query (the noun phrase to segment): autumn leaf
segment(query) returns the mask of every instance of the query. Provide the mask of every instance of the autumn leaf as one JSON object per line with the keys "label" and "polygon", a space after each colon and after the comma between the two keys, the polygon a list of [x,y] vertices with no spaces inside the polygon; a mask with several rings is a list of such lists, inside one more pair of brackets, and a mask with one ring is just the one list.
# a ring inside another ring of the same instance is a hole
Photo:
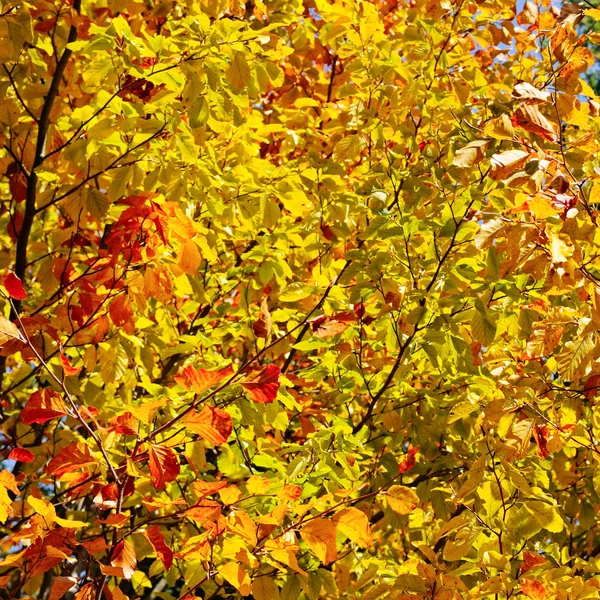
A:
{"label": "autumn leaf", "polygon": [[528,104],[524,104],[515,112],[515,124],[520,127],[541,137],[550,141],[555,141],[557,137],[556,128],[540,111],[536,105]]}
{"label": "autumn leaf", "polygon": [[373,542],[373,538],[369,521],[366,514],[358,509],[353,507],[346,507],[334,515],[332,519],[337,526],[337,530],[340,531],[350,539],[361,547],[364,548],[371,546]]}
{"label": "autumn leaf", "polygon": [[546,596],[546,590],[544,586],[541,582],[534,580],[526,579],[521,585],[521,591],[533,600],[543,600]]}
{"label": "autumn leaf", "polygon": [[471,167],[480,162],[484,158],[484,154],[489,144],[489,142],[485,140],[476,140],[469,143],[456,151],[453,163],[456,166],[464,168]]}
{"label": "autumn leaf", "polygon": [[135,551],[133,545],[128,540],[124,539],[117,543],[111,558],[111,565],[121,569],[125,579],[131,579],[133,576],[137,566],[137,561]]}
{"label": "autumn leaf", "polygon": [[10,451],[8,458],[19,462],[28,463],[35,461],[35,455],[29,450],[25,448],[15,448]]}
{"label": "autumn leaf", "polygon": [[531,569],[546,563],[549,562],[539,554],[535,554],[525,551],[523,554],[523,561],[520,565],[520,570],[521,574],[525,573]]}
{"label": "autumn leaf", "polygon": [[[307,545],[323,564],[327,565],[336,560],[338,557],[336,546],[336,537],[337,535],[336,522],[322,518],[315,518],[310,521],[301,528],[300,535]],[[352,535],[356,536],[358,532],[353,532]]]}
{"label": "autumn leaf", "polygon": [[252,326],[253,331],[256,336],[268,340],[271,334],[272,322],[271,314],[270,314],[267,303],[267,298],[263,297],[260,308],[260,318],[255,321]]}
{"label": "autumn leaf", "polygon": [[251,592],[251,580],[249,575],[245,569],[239,564],[233,562],[229,562],[219,567],[218,571],[228,583],[232,585],[242,596],[248,596]]}
{"label": "autumn leaf", "polygon": [[516,84],[513,89],[513,95],[516,99],[533,104],[542,104],[546,102],[550,99],[550,93],[544,90],[541,90],[535,87],[530,83],[523,81]]}
{"label": "autumn leaf", "polygon": [[20,340],[24,341],[22,336],[19,330],[16,325],[4,317],[0,315],[0,345],[2,345],[8,340]]}
{"label": "autumn leaf", "polygon": [[600,374],[593,374],[586,379],[584,386],[584,395],[588,400],[593,400],[596,396],[600,387]]}
{"label": "autumn leaf", "polygon": [[489,174],[492,179],[497,180],[505,179],[524,164],[529,157],[529,153],[522,150],[511,150],[501,153],[492,155],[490,172]]}
{"label": "autumn leaf", "polygon": [[75,442],[61,449],[52,459],[46,467],[46,474],[59,478],[67,474],[75,472],[87,467],[97,465],[97,458],[92,454],[88,446],[85,442]]}
{"label": "autumn leaf", "polygon": [[410,514],[420,503],[419,498],[413,490],[405,486],[395,485],[389,488],[386,493],[386,496],[389,507],[395,512],[402,515]]}
{"label": "autumn leaf", "polygon": [[76,585],[78,581],[76,577],[64,576],[55,576],[53,580],[49,595],[48,600],[60,600],[66,592]]}
{"label": "autumn leaf", "polygon": [[171,568],[173,560],[173,551],[168,547],[160,530],[159,526],[155,525],[155,526],[150,527],[144,532],[146,537],[154,549],[157,555],[161,560],[166,570]]}
{"label": "autumn leaf", "polygon": [[178,264],[182,271],[190,275],[194,275],[198,270],[201,264],[201,256],[197,245],[194,240],[189,239],[183,244],[179,255]]}
{"label": "autumn leaf", "polygon": [[26,298],[27,294],[23,286],[21,279],[11,272],[6,275],[3,282],[4,286],[8,293],[11,298],[18,300],[22,300]]}
{"label": "autumn leaf", "polygon": [[73,600],[94,600],[95,596],[95,584],[90,582],[82,586],[73,597]]}
{"label": "autumn leaf", "polygon": [[180,385],[189,390],[193,390],[197,395],[213,387],[228,377],[232,376],[234,372],[232,366],[228,366],[220,369],[214,370],[197,369],[191,366],[186,367],[175,377],[175,381]]}
{"label": "autumn leaf", "polygon": [[416,455],[419,450],[419,446],[415,447],[409,446],[406,456],[399,464],[399,473],[405,473],[411,470],[415,466],[416,462]]}
{"label": "autumn leaf", "polygon": [[33,393],[30,397],[25,407],[21,413],[21,421],[26,424],[43,423],[52,419],[62,417],[68,414],[61,394],[49,388],[44,388]]}
{"label": "autumn leaf", "polygon": [[280,369],[275,365],[271,364],[263,367],[256,367],[246,375],[245,379],[240,382],[243,387],[254,402],[261,403],[270,403],[275,400],[280,384]]}
{"label": "autumn leaf", "polygon": [[247,60],[243,53],[236,52],[230,66],[226,73],[227,80],[235,89],[241,89],[247,86],[250,80],[251,74]]}
{"label": "autumn leaf", "polygon": [[204,439],[214,444],[218,445],[226,443],[228,438],[231,433],[233,428],[231,416],[225,411],[205,404],[200,412],[193,411],[187,414],[182,423],[191,431],[198,434]]}
{"label": "autumn leaf", "polygon": [[180,465],[177,456],[173,450],[165,446],[151,444],[148,449],[150,474],[152,483],[158,491],[164,489],[166,484],[176,479],[180,472]]}
{"label": "autumn leaf", "polygon": [[72,366],[67,356],[65,356],[61,351],[60,358],[63,369],[66,376],[73,376],[78,375],[82,368]]}

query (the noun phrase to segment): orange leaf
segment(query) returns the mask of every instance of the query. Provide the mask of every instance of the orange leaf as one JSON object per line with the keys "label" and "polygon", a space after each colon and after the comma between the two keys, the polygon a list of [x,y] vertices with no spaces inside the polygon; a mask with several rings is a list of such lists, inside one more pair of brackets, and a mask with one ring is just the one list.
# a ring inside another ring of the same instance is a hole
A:
{"label": "orange leaf", "polygon": [[95,596],[95,587],[94,583],[88,583],[81,587],[80,590],[74,596],[73,600],[94,600]]}
{"label": "orange leaf", "polygon": [[227,519],[227,528],[233,533],[237,534],[251,544],[252,547],[256,546],[257,542],[257,536],[256,534],[257,526],[247,513],[242,510],[237,510],[230,514]]}
{"label": "orange leaf", "polygon": [[247,391],[253,401],[259,403],[270,403],[275,400],[280,384],[280,370],[278,366],[272,364],[255,368],[247,375],[245,380],[241,382],[242,387]]}
{"label": "orange leaf", "polygon": [[532,553],[525,551],[523,554],[523,562],[519,566],[522,574],[526,573],[526,572],[535,567],[548,562],[541,555]]}
{"label": "orange leaf", "polygon": [[137,563],[135,551],[131,543],[126,540],[121,540],[116,546],[112,557],[111,566],[122,569],[124,579],[131,579],[136,569]]}
{"label": "orange leaf", "polygon": [[92,454],[88,446],[82,441],[77,443],[73,443],[61,449],[59,453],[49,462],[46,468],[46,474],[57,477],[76,471],[88,466],[95,466],[98,461]]}
{"label": "orange leaf", "polygon": [[62,396],[57,392],[48,387],[33,393],[30,397],[25,407],[21,413],[21,421],[26,424],[43,423],[54,418],[66,416],[67,412]]}
{"label": "orange leaf", "polygon": [[298,500],[302,494],[302,488],[299,486],[290,484],[285,486],[284,486],[279,494],[281,498],[292,501]]}
{"label": "orange leaf", "polygon": [[588,400],[593,400],[597,394],[600,387],[600,375],[594,374],[587,378],[584,387],[584,395]]}
{"label": "orange leaf", "polygon": [[8,458],[20,462],[27,463],[34,462],[35,456],[30,450],[23,448],[17,447],[12,450],[9,454]]}
{"label": "orange leaf", "polygon": [[4,285],[10,297],[17,300],[21,300],[25,298],[27,294],[26,293],[21,280],[12,272],[7,274],[4,280]]}
{"label": "orange leaf", "polygon": [[322,518],[315,518],[304,526],[300,531],[301,536],[308,546],[321,561],[325,565],[337,560],[336,538],[337,532],[335,523],[329,520]]}
{"label": "orange leaf", "polygon": [[60,359],[62,364],[63,370],[66,376],[73,376],[78,374],[82,369],[78,367],[73,367],[70,362],[68,357],[61,352],[60,355]]}
{"label": "orange leaf", "polygon": [[77,583],[77,578],[73,577],[55,576],[52,585],[50,593],[48,600],[58,600],[63,597],[63,595]]}
{"label": "orange leaf", "polygon": [[156,445],[150,445],[149,450],[149,466],[152,482],[156,489],[161,490],[165,488],[166,483],[173,481],[179,475],[180,467],[177,456],[173,450],[164,446]]}
{"label": "orange leaf", "polygon": [[197,244],[192,239],[188,239],[182,246],[178,258],[178,264],[182,271],[187,274],[192,275],[196,274],[201,264],[202,259]]}
{"label": "orange leaf", "polygon": [[204,439],[214,444],[218,445],[225,444],[232,430],[232,418],[228,413],[220,409],[205,405],[201,411],[188,413],[183,421],[187,428],[193,432],[198,434]]}
{"label": "orange leaf", "polygon": [[147,538],[153,547],[157,555],[161,560],[166,570],[171,568],[173,560],[173,552],[165,542],[159,526],[154,526],[150,527],[144,532]]}
{"label": "orange leaf", "polygon": [[230,365],[221,369],[211,370],[197,369],[191,366],[186,367],[175,377],[175,381],[183,387],[189,390],[193,390],[197,395],[209,389],[234,373],[232,366]]}
{"label": "orange leaf", "polygon": [[111,302],[109,308],[109,314],[113,322],[117,327],[121,327],[128,333],[132,333],[135,331],[135,327],[133,323],[133,311],[131,303],[127,294],[123,293],[115,297]]}
{"label": "orange leaf", "polygon": [[338,512],[332,519],[337,525],[337,529],[343,533],[348,538],[360,546],[364,548],[371,546],[373,542],[373,539],[369,521],[365,513],[358,509],[353,507],[347,507]]}
{"label": "orange leaf", "polygon": [[524,104],[519,107],[515,114],[516,125],[545,139],[551,141],[556,141],[557,135],[556,128],[540,111],[536,105],[528,104]]}
{"label": "orange leaf", "polygon": [[226,481],[213,482],[199,481],[195,481],[193,484],[194,491],[199,497],[199,499],[209,496],[215,493],[224,488],[228,485]]}
{"label": "orange leaf", "polygon": [[543,600],[546,596],[546,590],[542,583],[538,581],[534,580],[525,580],[521,586],[521,591],[528,596],[534,600]]}

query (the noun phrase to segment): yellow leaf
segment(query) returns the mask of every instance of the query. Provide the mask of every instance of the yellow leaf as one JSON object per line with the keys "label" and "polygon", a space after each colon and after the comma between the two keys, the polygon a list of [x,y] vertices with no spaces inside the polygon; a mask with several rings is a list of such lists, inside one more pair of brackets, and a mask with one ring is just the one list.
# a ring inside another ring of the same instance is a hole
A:
{"label": "yellow leaf", "polygon": [[270,574],[256,577],[252,583],[252,595],[255,600],[278,600],[280,596],[278,586]]}
{"label": "yellow leaf", "polygon": [[532,501],[525,503],[525,506],[528,511],[543,528],[550,532],[558,533],[562,531],[564,527],[564,523],[556,508],[540,500],[541,501]]}
{"label": "yellow leaf", "polygon": [[243,596],[249,595],[251,591],[250,578],[247,572],[238,564],[234,562],[229,562],[218,568],[219,573]]}
{"label": "yellow leaf", "polygon": [[184,272],[190,275],[195,275],[201,263],[201,256],[197,245],[192,239],[188,239],[181,248],[179,255],[178,265]]}
{"label": "yellow leaf", "polygon": [[32,507],[35,512],[44,518],[47,522],[50,521],[50,523],[55,520],[55,511],[54,506],[50,503],[42,499],[35,498],[34,496],[28,495],[27,500],[28,504]]}
{"label": "yellow leaf", "polygon": [[332,518],[337,524],[338,529],[351,540],[362,547],[368,547],[372,545],[373,541],[372,534],[368,518],[365,513],[358,509],[353,507],[348,507],[343,509]]}
{"label": "yellow leaf", "polygon": [[406,515],[413,511],[419,504],[419,498],[413,490],[404,486],[397,485],[390,487],[386,494],[389,507],[395,512],[402,515]]}
{"label": "yellow leaf", "polygon": [[65,528],[80,528],[88,526],[88,523],[83,521],[73,520],[64,519],[57,516],[54,519],[55,523]]}
{"label": "yellow leaf", "polygon": [[545,219],[551,216],[558,214],[558,210],[554,206],[549,198],[544,196],[539,195],[531,199],[529,203],[530,210],[536,218],[541,219]]}
{"label": "yellow leaf", "polygon": [[495,180],[499,180],[504,179],[524,164],[530,154],[522,150],[511,150],[498,154],[493,154],[491,162],[490,177]]}
{"label": "yellow leaf", "polygon": [[553,263],[560,263],[567,262],[568,258],[573,254],[573,246],[568,244],[561,239],[558,234],[551,233],[549,234],[551,245],[551,255]]}
{"label": "yellow leaf", "polygon": [[337,532],[335,523],[329,520],[322,518],[315,518],[304,526],[300,532],[303,539],[308,546],[321,561],[322,563],[327,564],[337,560],[336,539]]}
{"label": "yellow leaf", "polygon": [[10,321],[4,317],[0,315],[0,345],[11,339],[23,340],[23,339],[17,327]]}
{"label": "yellow leaf", "polygon": [[229,68],[226,73],[226,79],[234,88],[239,89],[245,88],[250,80],[251,74],[248,63],[244,54],[237,52],[235,55]]}

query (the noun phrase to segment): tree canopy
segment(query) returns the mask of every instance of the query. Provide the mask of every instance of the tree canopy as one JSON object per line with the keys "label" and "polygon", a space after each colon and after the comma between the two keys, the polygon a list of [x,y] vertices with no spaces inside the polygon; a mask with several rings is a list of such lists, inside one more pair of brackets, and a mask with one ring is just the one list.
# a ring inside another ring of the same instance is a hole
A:
{"label": "tree canopy", "polygon": [[600,595],[600,414],[595,408],[600,376],[600,229],[600,102],[585,77],[595,62],[580,22],[600,20],[600,9],[550,2],[491,0],[1,0],[0,5],[0,373],[0,598],[41,600],[206,599],[305,600],[348,598],[399,600],[577,600]]}

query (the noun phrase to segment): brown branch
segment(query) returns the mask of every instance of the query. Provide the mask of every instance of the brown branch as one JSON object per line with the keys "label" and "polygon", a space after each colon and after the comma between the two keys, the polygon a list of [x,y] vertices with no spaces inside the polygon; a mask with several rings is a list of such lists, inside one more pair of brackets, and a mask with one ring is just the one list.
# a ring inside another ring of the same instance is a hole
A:
{"label": "brown branch", "polygon": [[[50,116],[56,99],[58,95],[60,83],[72,52],[68,45],[77,39],[77,28],[74,22],[70,29],[66,46],[58,63],[42,108],[42,112],[38,121],[38,133],[33,163],[27,182],[27,187],[24,212],[22,225],[17,239],[15,265],[15,273],[22,281],[25,276],[28,262],[27,255],[30,235],[36,211],[36,204],[38,177],[35,169],[42,164],[45,145],[50,125]],[[19,314],[21,307],[21,300],[15,300],[13,307],[14,313]],[[80,12],[81,0],[74,0],[73,8],[76,13]]]}

